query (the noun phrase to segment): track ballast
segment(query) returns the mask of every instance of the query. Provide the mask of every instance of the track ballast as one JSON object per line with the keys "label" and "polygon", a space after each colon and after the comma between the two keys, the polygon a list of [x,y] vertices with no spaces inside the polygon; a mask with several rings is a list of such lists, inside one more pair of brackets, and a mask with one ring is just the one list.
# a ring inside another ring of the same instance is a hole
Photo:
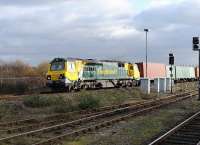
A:
{"label": "track ballast", "polygon": [[175,127],[148,145],[199,145],[200,143],[200,111],[198,112]]}

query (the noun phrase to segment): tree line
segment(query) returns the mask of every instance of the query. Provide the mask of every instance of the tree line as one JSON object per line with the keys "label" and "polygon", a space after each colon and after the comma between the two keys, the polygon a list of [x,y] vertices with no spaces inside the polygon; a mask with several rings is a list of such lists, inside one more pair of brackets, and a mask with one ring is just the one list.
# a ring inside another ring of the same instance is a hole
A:
{"label": "tree line", "polygon": [[45,77],[46,74],[48,69],[48,62],[45,62],[47,61],[41,63],[36,66],[31,66],[31,65],[19,60],[15,60],[17,61],[10,62],[6,62],[0,61],[0,78],[18,77]]}

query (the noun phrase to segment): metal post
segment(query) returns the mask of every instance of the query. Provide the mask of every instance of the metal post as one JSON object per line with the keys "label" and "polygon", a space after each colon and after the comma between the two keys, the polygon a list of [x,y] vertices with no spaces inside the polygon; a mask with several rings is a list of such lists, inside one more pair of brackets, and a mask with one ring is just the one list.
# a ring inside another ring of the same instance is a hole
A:
{"label": "metal post", "polygon": [[200,49],[199,52],[199,79],[198,77],[199,81],[198,89],[199,95],[198,100],[200,100]]}
{"label": "metal post", "polygon": [[148,77],[147,74],[147,70],[148,72],[147,67],[148,67],[147,64],[147,58],[148,60],[147,56],[147,52],[148,54],[147,49],[147,30],[146,32],[146,77]]}
{"label": "metal post", "polygon": [[144,29],[144,30],[146,33],[146,79],[148,76],[147,77],[148,72],[147,74],[148,70],[148,64],[147,66],[148,60],[148,53],[147,49],[148,51],[147,46],[147,34],[149,30],[150,29]]}
{"label": "metal post", "polygon": [[192,40],[193,46],[193,50],[195,51],[199,51],[199,72],[198,85],[198,99],[200,102],[200,50],[199,37],[193,37],[193,42]]}
{"label": "metal post", "polygon": [[170,74],[171,78],[171,95],[173,93],[172,88],[172,82],[173,72],[172,63],[171,65],[171,76]]}

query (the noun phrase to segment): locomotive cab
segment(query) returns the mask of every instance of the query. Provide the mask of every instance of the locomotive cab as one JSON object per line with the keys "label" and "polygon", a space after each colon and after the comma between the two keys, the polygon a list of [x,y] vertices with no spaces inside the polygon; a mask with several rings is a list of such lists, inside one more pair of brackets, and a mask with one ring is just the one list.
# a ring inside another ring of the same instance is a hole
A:
{"label": "locomotive cab", "polygon": [[66,68],[66,60],[59,58],[58,58],[54,59],[54,60],[50,62],[47,74],[47,86],[52,87],[60,87],[60,86],[64,87],[66,82],[66,74],[65,76]]}
{"label": "locomotive cab", "polygon": [[47,86],[48,86],[52,88],[62,88],[69,87],[73,86],[74,82],[78,80],[78,70],[81,70],[76,67],[79,67],[80,62],[74,60],[59,58],[55,58],[54,60],[50,62],[48,71],[47,76]]}

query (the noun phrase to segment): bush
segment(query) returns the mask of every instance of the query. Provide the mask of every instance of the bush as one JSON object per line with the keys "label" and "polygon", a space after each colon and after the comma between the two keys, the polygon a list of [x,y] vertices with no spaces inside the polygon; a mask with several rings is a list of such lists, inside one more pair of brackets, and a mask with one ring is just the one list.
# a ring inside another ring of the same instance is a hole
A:
{"label": "bush", "polygon": [[100,101],[97,97],[91,96],[83,96],[80,98],[79,107],[81,109],[90,109],[99,107],[100,103]]}
{"label": "bush", "polygon": [[13,62],[1,62],[0,60],[0,92],[1,94],[12,93],[24,93],[32,90],[35,89],[44,87],[46,83],[45,75],[48,69],[48,63],[46,62],[44,62],[40,64],[36,67],[34,67],[21,61],[17,60]]}

